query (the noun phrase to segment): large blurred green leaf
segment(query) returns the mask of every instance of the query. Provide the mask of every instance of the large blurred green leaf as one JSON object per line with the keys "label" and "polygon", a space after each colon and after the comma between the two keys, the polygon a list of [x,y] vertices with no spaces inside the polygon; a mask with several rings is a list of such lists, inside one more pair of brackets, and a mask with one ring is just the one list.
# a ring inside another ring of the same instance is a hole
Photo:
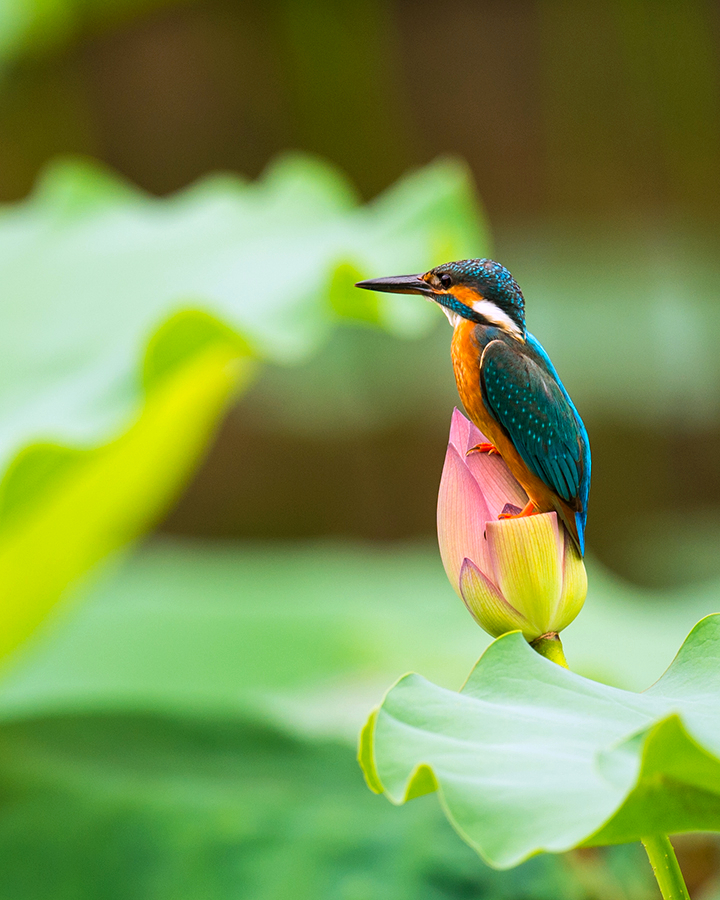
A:
{"label": "large blurred green leaf", "polygon": [[390,264],[421,268],[438,255],[478,252],[483,240],[466,172],[455,163],[442,162],[412,175],[369,207],[358,207],[350,189],[337,172],[315,160],[295,155],[280,162],[256,185],[228,177],[211,178],[167,200],[152,199],[91,163],[61,162],[48,171],[30,200],[0,210],[0,255],[4,300],[0,316],[0,501],[0,609],[4,610],[0,656],[8,652],[33,629],[66,585],[112,549],[148,527],[174,495],[204,447],[231,394],[248,377],[248,354],[288,363],[312,352],[340,319],[368,323],[408,335],[422,327],[428,312],[422,304],[382,304],[372,297],[366,309],[351,284],[358,274],[387,270]]}
{"label": "large blurred green leaf", "polygon": [[720,681],[720,614],[703,619],[693,630],[667,673],[642,695],[620,690],[585,679],[537,655],[517,632],[498,639],[487,649],[459,694],[439,687],[416,675],[407,675],[392,688],[363,731],[359,756],[370,787],[398,803],[437,790],[448,817],[467,842],[497,867],[509,867],[539,851],[561,852],[578,845],[632,842],[648,835],[690,831],[720,831],[720,729],[717,716]]}
{"label": "large blurred green leaf", "polygon": [[0,258],[4,298],[0,334],[0,462],[30,439],[47,436],[65,441],[95,441],[112,432],[136,407],[138,396],[137,366],[140,352],[163,321],[181,309],[201,309],[243,334],[261,355],[282,363],[300,359],[318,346],[338,319],[370,319],[400,334],[417,333],[432,315],[432,308],[411,297],[378,298],[351,288],[357,274],[423,269],[448,256],[481,253],[486,247],[466,170],[455,162],[443,161],[411,175],[370,205],[358,207],[349,185],[330,167],[308,157],[288,156],[271,168],[262,180],[249,184],[230,176],[213,176],[168,199],[150,198],[90,163],[59,162],[47,172],[29,201],[0,210]]}
{"label": "large blurred green leaf", "polygon": [[0,571],[3,627],[0,631],[0,656],[4,656],[32,632],[70,582],[108,553],[149,527],[167,504],[202,451],[243,371],[236,346],[227,339],[209,343],[202,352],[191,354],[178,370],[149,382],[145,405],[137,419],[121,437],[96,449],[74,451],[54,444],[36,444],[18,455],[6,478],[2,522],[0,526]]}

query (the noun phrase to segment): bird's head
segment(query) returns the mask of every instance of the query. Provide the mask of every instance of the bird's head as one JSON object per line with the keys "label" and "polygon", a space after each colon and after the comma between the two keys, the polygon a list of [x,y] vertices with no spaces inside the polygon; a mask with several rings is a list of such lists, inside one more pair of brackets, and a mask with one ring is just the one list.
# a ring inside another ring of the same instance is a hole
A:
{"label": "bird's head", "polygon": [[522,341],[525,337],[524,298],[518,285],[508,270],[500,264],[490,259],[472,259],[446,263],[438,266],[423,274],[381,278],[358,282],[356,287],[383,292],[419,294],[440,305],[454,326],[463,319],[501,328]]}

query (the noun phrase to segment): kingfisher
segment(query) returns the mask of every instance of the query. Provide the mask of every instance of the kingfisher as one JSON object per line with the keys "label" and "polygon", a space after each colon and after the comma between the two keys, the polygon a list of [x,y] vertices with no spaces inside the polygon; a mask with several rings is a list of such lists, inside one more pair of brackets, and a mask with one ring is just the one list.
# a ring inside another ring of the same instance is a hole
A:
{"label": "kingfisher", "polygon": [[383,292],[418,294],[440,305],[453,328],[452,361],[459,396],[471,420],[488,439],[470,451],[499,453],[530,499],[523,510],[514,507],[502,514],[504,518],[556,511],[583,556],[591,464],[588,434],[579,414],[543,346],[526,328],[524,296],[508,269],[491,259],[469,259],[442,264],[422,274],[387,277],[358,282],[356,287]]}

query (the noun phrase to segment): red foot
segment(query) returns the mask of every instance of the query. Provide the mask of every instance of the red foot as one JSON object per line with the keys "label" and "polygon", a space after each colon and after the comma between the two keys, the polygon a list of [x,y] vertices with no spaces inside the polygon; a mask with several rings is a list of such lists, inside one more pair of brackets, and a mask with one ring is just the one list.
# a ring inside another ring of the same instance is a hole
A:
{"label": "red foot", "polygon": [[518,508],[508,504],[499,515],[497,519],[510,519],[533,515],[539,513],[538,509],[532,501],[529,501],[527,505],[521,510],[515,512]]}
{"label": "red foot", "polygon": [[487,442],[481,442],[468,450],[466,454],[467,455],[474,452],[494,454],[499,454],[499,452],[495,446],[491,443]]}

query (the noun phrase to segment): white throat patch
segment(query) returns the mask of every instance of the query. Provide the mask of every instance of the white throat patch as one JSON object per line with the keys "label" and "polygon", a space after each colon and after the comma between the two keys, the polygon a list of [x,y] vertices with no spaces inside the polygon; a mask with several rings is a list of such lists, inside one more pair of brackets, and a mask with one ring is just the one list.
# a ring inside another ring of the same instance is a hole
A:
{"label": "white throat patch", "polygon": [[502,310],[497,305],[486,299],[473,301],[472,306],[474,311],[493,324],[507,332],[519,340],[523,340],[523,335],[521,330],[515,322]]}
{"label": "white throat patch", "polygon": [[440,304],[438,304],[448,319],[453,329],[463,320],[461,316],[452,310]]}

